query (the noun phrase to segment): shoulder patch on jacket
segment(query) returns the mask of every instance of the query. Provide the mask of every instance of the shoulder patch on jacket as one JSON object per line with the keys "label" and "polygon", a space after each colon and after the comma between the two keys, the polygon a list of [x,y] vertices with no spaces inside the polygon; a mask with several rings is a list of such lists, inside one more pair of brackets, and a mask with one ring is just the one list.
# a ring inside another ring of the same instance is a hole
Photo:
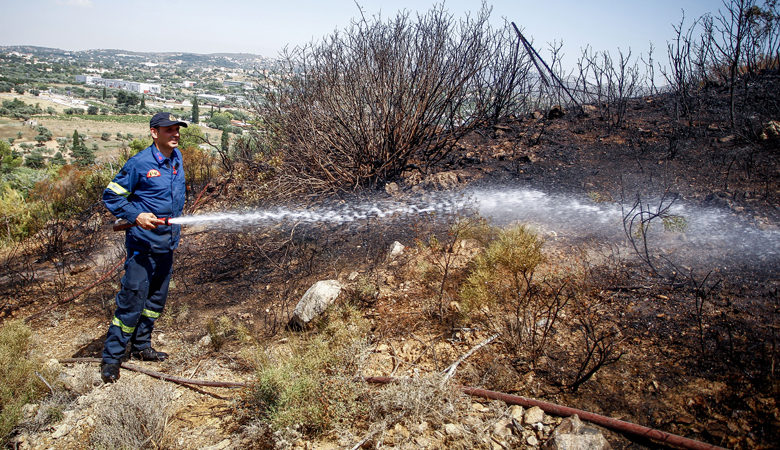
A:
{"label": "shoulder patch on jacket", "polygon": [[152,169],[147,172],[146,177],[149,178],[153,177],[157,177],[161,176],[160,172],[159,171],[155,169]]}

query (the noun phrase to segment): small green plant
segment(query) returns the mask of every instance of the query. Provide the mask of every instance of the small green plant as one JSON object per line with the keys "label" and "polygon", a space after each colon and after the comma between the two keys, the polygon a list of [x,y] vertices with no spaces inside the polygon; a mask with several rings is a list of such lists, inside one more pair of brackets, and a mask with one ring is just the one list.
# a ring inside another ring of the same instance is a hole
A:
{"label": "small green plant", "polygon": [[354,288],[352,292],[352,302],[357,305],[362,305],[366,306],[371,305],[375,302],[379,294],[379,289],[375,280],[372,280],[370,276],[362,275],[357,278]]}
{"label": "small green plant", "polygon": [[669,214],[671,215],[664,216],[662,219],[663,226],[666,231],[675,232],[685,232],[688,227],[688,222],[686,218],[682,216]]}
{"label": "small green plant", "polygon": [[160,317],[158,327],[165,328],[179,328],[187,323],[190,316],[190,306],[187,304],[182,304],[177,306],[166,307],[166,308],[162,316]]}
{"label": "small green plant", "polygon": [[486,251],[480,254],[474,259],[472,269],[463,286],[460,297],[464,300],[465,311],[479,311],[483,306],[492,307],[502,300],[514,298],[531,289],[535,270],[538,265],[544,261],[542,251],[543,241],[534,233],[524,226],[520,225],[499,232],[497,238],[488,244]]}
{"label": "small green plant", "polygon": [[574,295],[565,280],[551,277],[538,282],[535,278],[536,270],[545,260],[542,250],[543,242],[534,232],[521,224],[501,231],[493,241],[489,243],[485,251],[474,259],[471,270],[461,290],[464,313],[484,320],[501,335],[509,351],[533,366],[543,351],[564,307]]}
{"label": "small green plant", "polygon": [[306,435],[311,436],[349,424],[364,415],[366,407],[358,401],[364,389],[353,381],[367,353],[365,338],[370,328],[369,324],[355,307],[348,305],[330,307],[325,316],[316,323],[315,331],[302,335],[292,335],[283,349],[272,352],[266,351],[256,356],[257,376],[255,386],[244,396],[243,409],[256,426],[258,422],[276,433],[295,427]]}
{"label": "small green plant", "polygon": [[612,198],[609,193],[604,193],[596,191],[591,191],[586,195],[595,203],[602,203],[611,202]]}
{"label": "small green plant", "polygon": [[225,343],[235,335],[236,331],[235,327],[232,321],[228,316],[223,315],[214,319],[210,319],[207,324],[208,334],[211,340],[211,344],[215,351],[219,351]]}
{"label": "small green plant", "polygon": [[423,243],[418,244],[426,256],[418,265],[418,271],[428,296],[428,312],[441,320],[445,318],[445,305],[457,295],[457,286],[462,270],[458,271],[457,262],[461,249],[461,241],[472,238],[483,240],[493,235],[495,230],[489,227],[484,219],[479,217],[466,217],[458,220],[451,226],[446,235],[439,237],[432,235]]}
{"label": "small green plant", "polygon": [[20,421],[22,414],[22,406],[43,396],[47,389],[35,372],[41,373],[45,378],[54,379],[53,374],[46,373],[38,360],[30,357],[30,346],[31,330],[21,321],[6,322],[0,330],[0,442],[4,442],[14,428]]}

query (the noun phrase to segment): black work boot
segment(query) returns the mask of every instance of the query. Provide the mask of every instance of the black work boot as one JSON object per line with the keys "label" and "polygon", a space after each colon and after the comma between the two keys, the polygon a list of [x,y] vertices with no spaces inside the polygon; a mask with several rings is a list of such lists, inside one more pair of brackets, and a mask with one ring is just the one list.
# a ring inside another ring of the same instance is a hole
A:
{"label": "black work boot", "polygon": [[111,383],[115,382],[119,379],[120,375],[120,363],[110,363],[102,362],[101,365],[101,370],[100,372],[102,381],[105,383]]}
{"label": "black work boot", "polygon": [[157,351],[150,347],[148,347],[141,350],[134,350],[130,353],[132,357],[144,361],[164,361],[168,357],[168,353]]}

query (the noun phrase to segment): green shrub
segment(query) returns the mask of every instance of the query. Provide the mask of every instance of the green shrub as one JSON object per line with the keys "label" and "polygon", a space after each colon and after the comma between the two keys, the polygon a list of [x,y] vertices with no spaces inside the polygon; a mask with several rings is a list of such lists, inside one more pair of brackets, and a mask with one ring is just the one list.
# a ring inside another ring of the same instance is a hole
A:
{"label": "green shrub", "polygon": [[318,321],[315,332],[300,336],[292,335],[283,351],[261,353],[257,359],[257,380],[244,399],[246,409],[252,418],[275,431],[296,427],[306,435],[316,435],[344,424],[349,424],[365,413],[366,407],[357,402],[363,390],[353,380],[366,354],[365,337],[369,329],[369,324],[354,307],[342,305],[328,309],[327,317]]}
{"label": "green shrub", "polygon": [[22,417],[21,409],[23,405],[41,397],[46,390],[45,386],[34,373],[42,371],[42,366],[39,361],[29,356],[30,346],[31,330],[21,321],[6,322],[0,330],[0,442],[4,442]]}
{"label": "green shrub", "polygon": [[544,242],[534,233],[524,226],[520,225],[499,232],[497,238],[488,244],[486,251],[478,255],[474,260],[472,269],[461,291],[465,311],[479,311],[483,306],[491,307],[497,304],[500,300],[516,298],[522,292],[530,289],[534,272],[537,266],[545,260],[541,250]]}
{"label": "green shrub", "polygon": [[37,202],[28,202],[20,192],[12,188],[7,184],[0,187],[0,244],[6,244],[17,241],[28,236],[36,230],[36,219],[41,211],[42,205]]}

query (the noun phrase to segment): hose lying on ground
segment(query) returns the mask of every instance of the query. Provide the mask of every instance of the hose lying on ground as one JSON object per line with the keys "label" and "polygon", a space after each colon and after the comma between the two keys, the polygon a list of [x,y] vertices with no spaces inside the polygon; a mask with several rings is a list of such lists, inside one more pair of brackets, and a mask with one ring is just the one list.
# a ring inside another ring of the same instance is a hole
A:
{"label": "hose lying on ground", "polygon": [[[536,406],[549,414],[564,417],[568,417],[576,414],[583,420],[599,425],[617,432],[655,441],[667,445],[694,450],[724,450],[720,447],[677,435],[578,409],[504,393],[465,386],[460,386],[461,390],[468,395],[503,401],[508,404],[530,407]],[[127,363],[122,363],[120,367],[142,373],[166,381],[170,381],[178,384],[230,388],[243,388],[250,387],[252,383],[240,382],[222,382],[197,380],[174,376],[146,369]],[[363,381],[376,384],[386,384],[402,381],[402,379],[387,377],[365,377]],[[65,358],[58,361],[63,364],[70,363],[98,363],[102,361],[98,358]]]}
{"label": "hose lying on ground", "polygon": [[[563,417],[568,417],[576,414],[583,420],[590,422],[621,433],[652,440],[667,445],[695,450],[702,450],[723,449],[716,446],[651,428],[585,411],[538,400],[492,391],[464,386],[459,387],[466,394],[485,398],[503,401],[508,404],[530,407],[536,406],[547,413]],[[401,380],[387,377],[369,377],[364,380],[371,383],[387,384]]]}

